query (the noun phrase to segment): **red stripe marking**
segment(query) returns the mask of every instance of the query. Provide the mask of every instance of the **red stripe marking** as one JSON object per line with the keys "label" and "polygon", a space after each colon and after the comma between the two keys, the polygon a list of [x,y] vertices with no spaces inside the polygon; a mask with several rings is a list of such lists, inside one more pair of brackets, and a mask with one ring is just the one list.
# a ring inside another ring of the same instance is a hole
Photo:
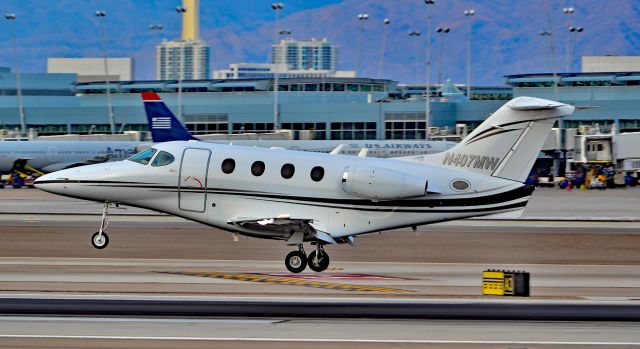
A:
{"label": "red stripe marking", "polygon": [[158,94],[154,92],[142,92],[141,94],[143,101],[162,101],[162,100]]}

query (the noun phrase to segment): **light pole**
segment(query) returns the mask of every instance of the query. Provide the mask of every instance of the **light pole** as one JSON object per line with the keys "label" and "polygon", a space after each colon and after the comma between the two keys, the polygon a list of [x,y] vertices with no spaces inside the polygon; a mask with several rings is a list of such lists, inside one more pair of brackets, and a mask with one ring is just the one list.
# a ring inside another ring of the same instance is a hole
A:
{"label": "light pole", "polygon": [[552,57],[552,69],[553,79],[554,97],[556,101],[559,101],[559,97],[557,81],[556,65],[555,48],[552,32],[549,30],[545,30],[547,31],[540,31],[539,35],[543,37],[549,37],[550,43],[550,49]]}
{"label": "light pole", "polygon": [[[274,71],[274,80],[273,89],[274,93],[273,112],[273,130],[277,131],[279,127],[279,101],[278,97],[279,91],[279,59],[281,58],[286,61],[286,55],[283,51],[282,57],[276,57],[276,52],[278,51],[277,49],[273,51]],[[270,6],[275,12],[275,30],[276,48],[279,43],[280,29],[279,26],[279,17],[280,11],[282,11],[284,7],[283,3],[274,3]]]}
{"label": "light pole", "polygon": [[471,101],[471,59],[472,37],[472,18],[475,14],[475,10],[471,9],[469,10],[465,10],[464,13],[465,17],[469,19],[467,22],[468,29],[467,48],[467,99]]}
{"label": "light pole", "polygon": [[[182,82],[184,78],[184,52],[185,54],[184,45],[184,38],[181,38],[179,47],[180,61],[178,75],[178,119],[182,122],[183,105],[182,107]],[[182,6],[179,6],[175,8],[177,14],[184,16],[183,14],[187,12],[186,8]],[[182,20],[184,21],[184,17]]]}
{"label": "light pole", "polygon": [[359,31],[356,56],[356,66],[355,70],[356,76],[357,76],[360,66],[360,61],[361,49],[362,41],[364,34],[364,22],[369,19],[369,15],[365,13],[362,13],[357,15],[358,20],[360,25],[359,27]]}
{"label": "light pole", "polygon": [[391,22],[389,18],[385,18],[383,22],[384,24],[383,40],[382,42],[381,49],[380,62],[379,64],[377,77],[380,78],[382,73],[384,61],[384,57],[386,46],[388,30],[388,27]]}
{"label": "light pole", "polygon": [[106,34],[103,21],[106,16],[106,11],[99,10],[94,12],[96,17],[97,17],[100,29],[101,35],[104,69],[105,73],[106,95],[107,99],[108,117],[110,125],[111,134],[115,134],[115,121],[113,109],[111,100],[110,81],[108,66],[108,60],[106,44]]}
{"label": "light pole", "polygon": [[416,39],[414,42],[414,60],[415,66],[416,84],[420,83],[419,82],[418,60],[418,40],[421,34],[419,31],[412,31],[407,34],[411,37],[415,37]]}
{"label": "light pole", "polygon": [[572,26],[568,28],[570,34],[574,34],[572,40],[571,47],[570,66],[572,65],[572,64],[575,60],[575,55],[577,39],[577,35],[582,32],[583,32],[584,28],[582,27],[574,27]]}
{"label": "light pole", "polygon": [[[566,36],[565,45],[566,63],[565,71],[568,72],[570,71],[570,66],[571,66],[570,62],[571,58],[570,51],[570,40],[569,35]],[[566,23],[566,27],[569,28],[571,27],[570,20],[570,15],[572,15],[575,11],[576,10],[572,7],[564,7],[562,11],[566,16],[567,20]]]}
{"label": "light pole", "polygon": [[[25,136],[27,132],[26,127],[26,120],[24,110],[22,95],[20,75],[19,64],[17,52],[17,46],[15,30],[12,23],[9,24],[10,28],[12,40],[14,64],[15,68],[16,80],[16,92],[18,104],[18,109],[20,122],[21,132],[22,136]],[[13,13],[6,13],[5,18],[10,22],[16,21],[16,15]]]}
{"label": "light pole", "polygon": [[284,35],[288,36],[285,38],[290,39],[291,39],[292,34],[292,30],[280,30],[279,33],[279,35]]}
{"label": "light pole", "polygon": [[[156,54],[156,74],[159,79],[161,76],[160,70],[161,66],[161,56],[159,52],[159,50],[156,45],[156,50],[155,48]],[[161,24],[153,23],[149,25],[149,30],[153,32],[158,31],[156,32],[161,32],[164,28],[165,27]]]}
{"label": "light pole", "polygon": [[438,66],[438,84],[442,85],[441,84],[442,78],[442,66],[444,42],[444,35],[450,32],[450,28],[446,27],[438,27],[436,31],[437,33],[441,34],[440,37],[439,57]]}
{"label": "light pole", "polygon": [[[427,35],[426,39],[427,43],[426,60],[426,73],[425,96],[425,140],[429,140],[430,136],[429,132],[431,111],[430,87],[431,55],[431,40],[432,20],[429,10],[427,13]],[[435,4],[435,0],[423,0],[428,9],[430,6]]]}

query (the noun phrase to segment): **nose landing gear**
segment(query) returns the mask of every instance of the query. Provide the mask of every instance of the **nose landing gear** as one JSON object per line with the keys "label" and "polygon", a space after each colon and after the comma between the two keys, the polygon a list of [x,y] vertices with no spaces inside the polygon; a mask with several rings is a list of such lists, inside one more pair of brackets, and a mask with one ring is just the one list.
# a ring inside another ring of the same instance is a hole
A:
{"label": "nose landing gear", "polygon": [[109,242],[109,238],[105,230],[108,225],[108,208],[110,204],[106,201],[104,204],[100,228],[98,232],[94,233],[91,239],[91,242],[94,248],[99,249],[103,249],[107,246]]}
{"label": "nose landing gear", "polygon": [[316,272],[322,272],[328,268],[330,261],[329,255],[324,250],[323,245],[319,243],[316,243],[316,250],[311,252],[307,257],[302,244],[299,245],[299,250],[290,252],[285,258],[285,265],[288,270],[293,273],[301,273],[306,267],[308,265],[310,269]]}

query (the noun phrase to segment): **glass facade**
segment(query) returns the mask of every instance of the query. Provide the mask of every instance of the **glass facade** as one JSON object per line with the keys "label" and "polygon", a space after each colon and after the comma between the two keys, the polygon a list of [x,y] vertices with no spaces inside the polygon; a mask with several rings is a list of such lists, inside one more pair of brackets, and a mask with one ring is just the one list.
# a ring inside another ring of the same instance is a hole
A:
{"label": "glass facade", "polygon": [[273,123],[256,122],[254,123],[248,122],[250,123],[233,123],[233,128],[232,133],[236,134],[249,133],[261,133],[272,132],[274,128]]}
{"label": "glass facade", "polygon": [[417,139],[425,139],[426,117],[424,112],[390,112],[385,114],[385,139],[395,139],[399,140],[406,139],[410,140]]}
{"label": "glass facade", "polygon": [[376,122],[331,122],[331,140],[375,140],[377,136],[376,127]]}
{"label": "glass facade", "polygon": [[313,131],[313,139],[318,140],[326,140],[326,123],[322,122],[296,122],[292,123],[290,122],[286,122],[281,124],[281,128],[290,130],[299,131]]}
{"label": "glass facade", "polygon": [[194,135],[207,134],[228,134],[228,114],[183,114],[183,121],[188,130]]}

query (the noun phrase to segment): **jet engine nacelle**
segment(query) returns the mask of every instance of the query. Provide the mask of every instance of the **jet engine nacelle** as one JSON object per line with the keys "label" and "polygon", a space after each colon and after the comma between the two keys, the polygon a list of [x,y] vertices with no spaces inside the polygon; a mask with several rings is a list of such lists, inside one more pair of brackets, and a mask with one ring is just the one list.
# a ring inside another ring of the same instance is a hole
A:
{"label": "jet engine nacelle", "polygon": [[418,176],[405,173],[389,169],[369,166],[347,166],[343,174],[342,183],[343,190],[355,196],[368,199],[375,201],[380,200],[387,200],[400,199],[425,196],[427,192],[427,186],[428,182],[426,177]]}

